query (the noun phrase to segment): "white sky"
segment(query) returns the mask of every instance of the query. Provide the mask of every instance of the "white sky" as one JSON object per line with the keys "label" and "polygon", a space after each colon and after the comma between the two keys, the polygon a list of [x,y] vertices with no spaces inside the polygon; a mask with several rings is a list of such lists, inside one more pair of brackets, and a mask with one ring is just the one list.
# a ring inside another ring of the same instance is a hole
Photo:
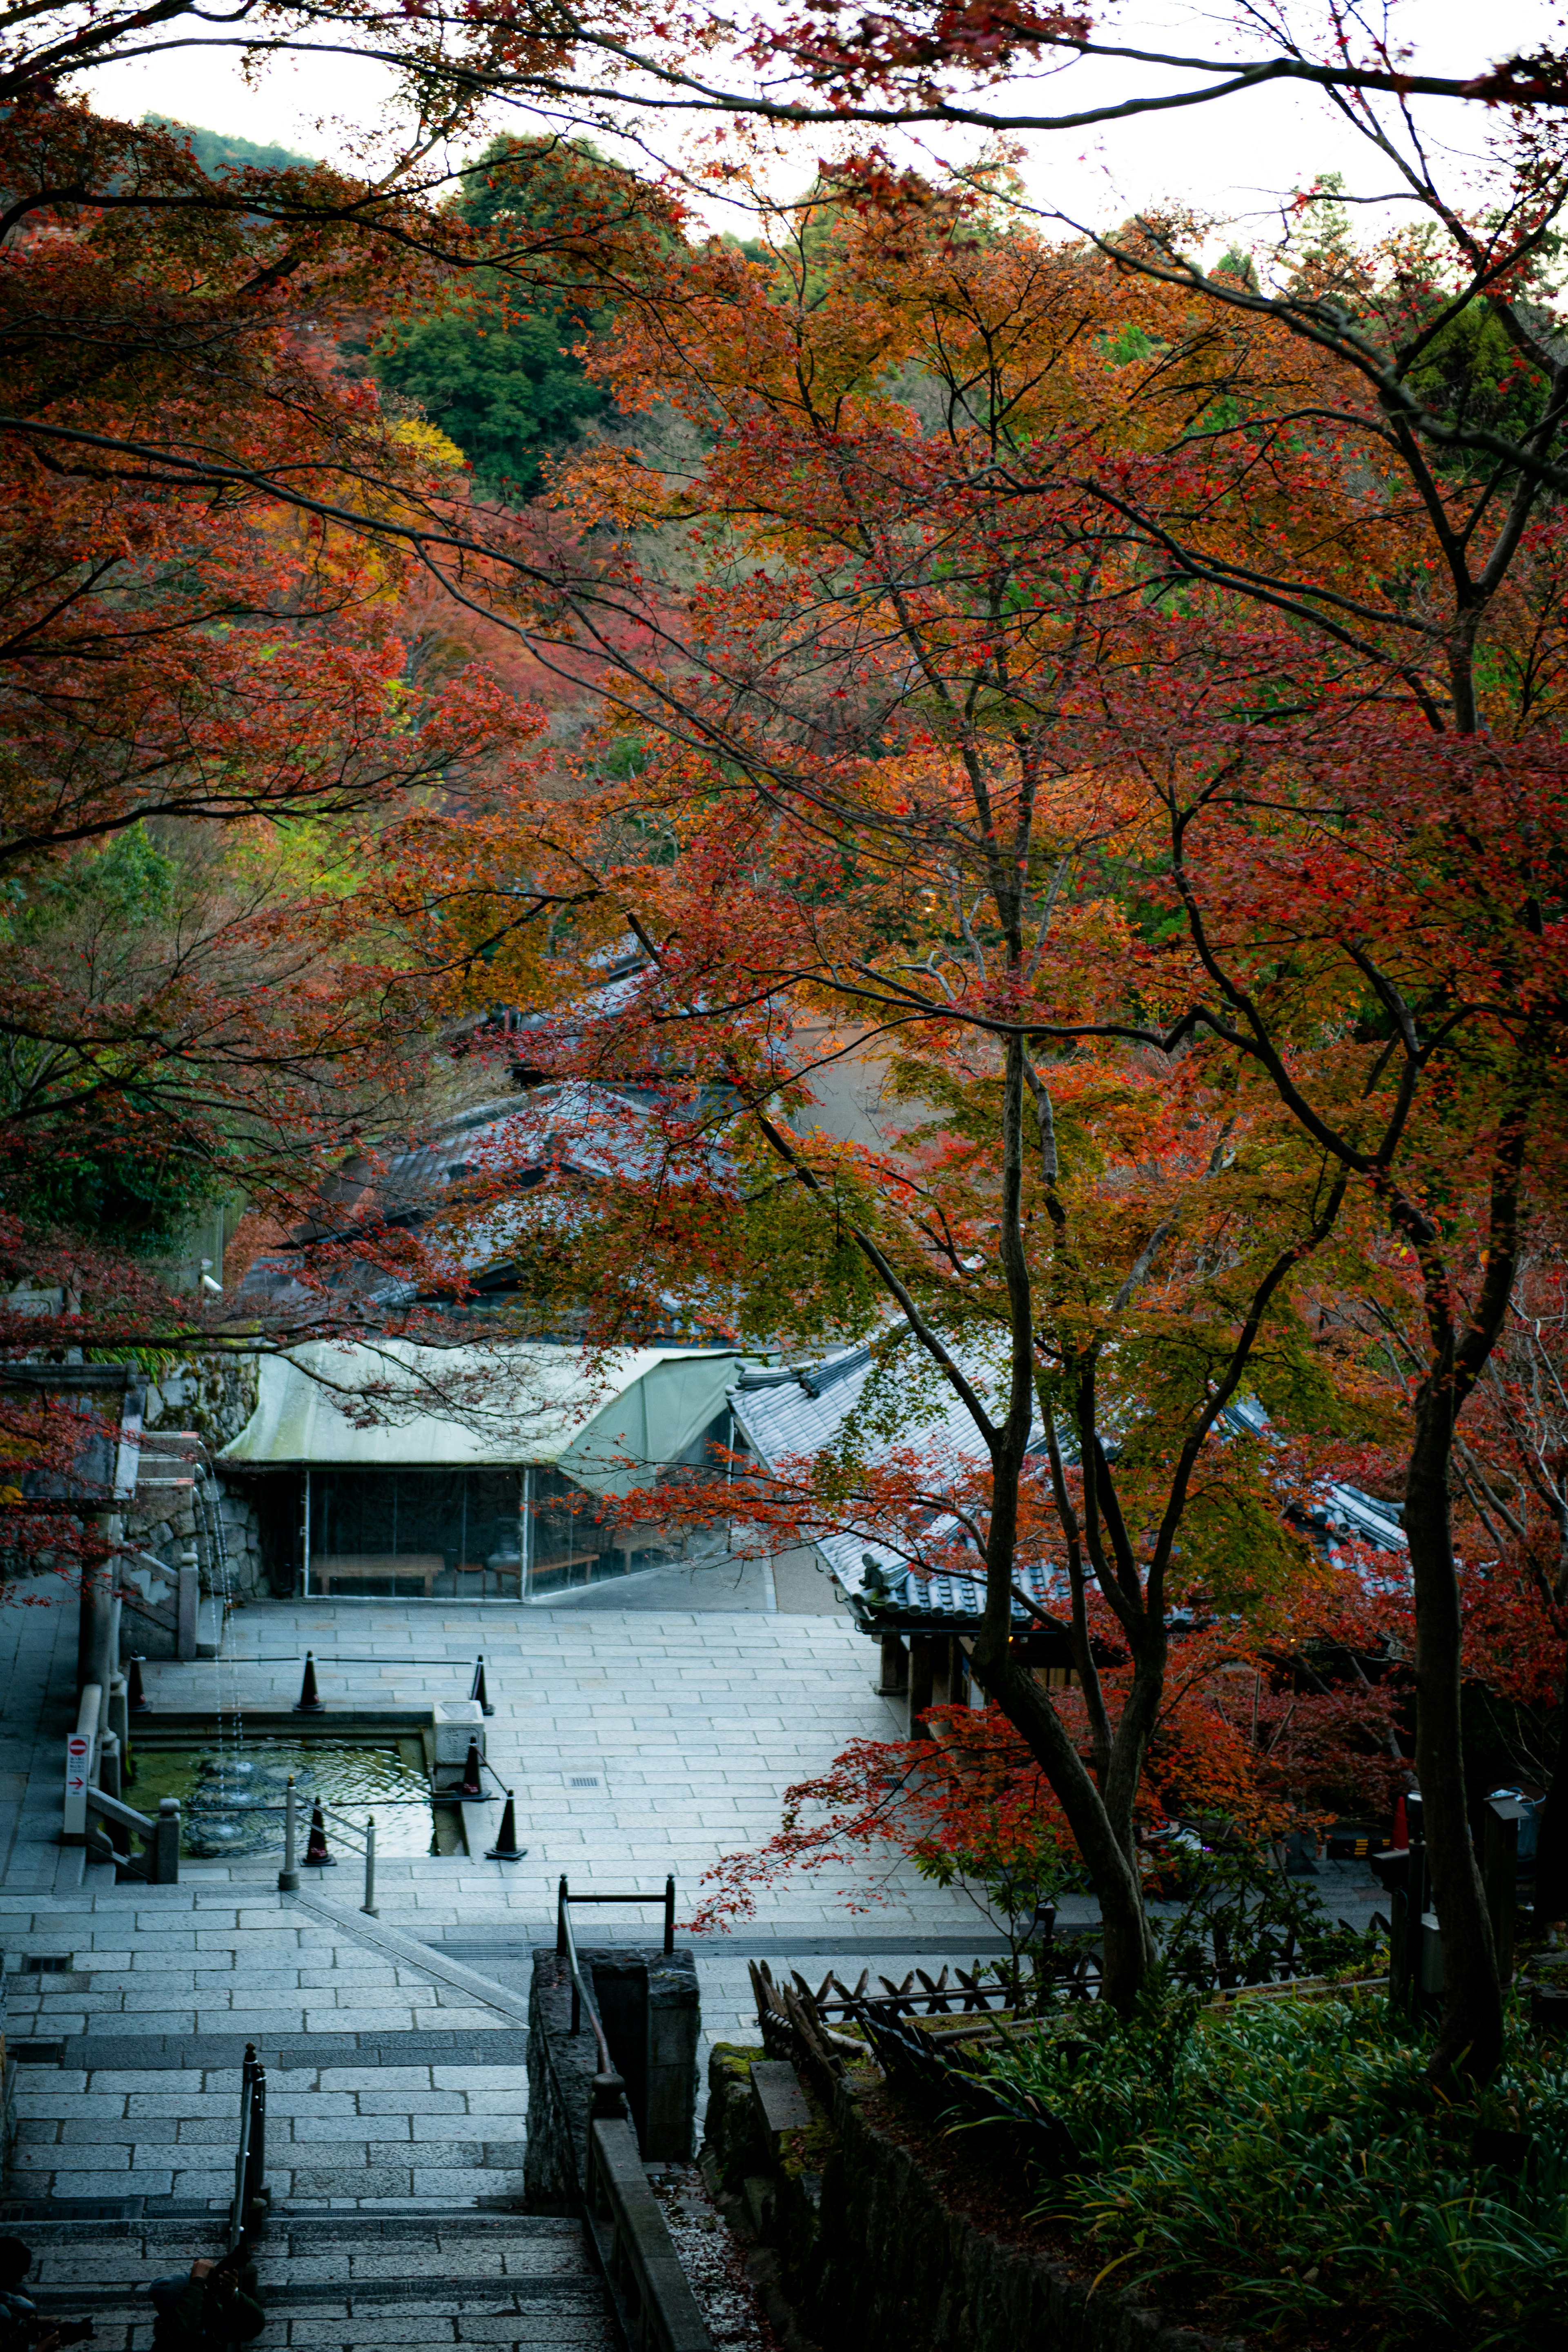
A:
{"label": "white sky", "polygon": [[[1024,174],[1035,200],[1098,225],[1112,223],[1133,209],[1174,199],[1252,226],[1262,242],[1278,218],[1278,200],[1323,170],[1342,169],[1353,193],[1373,196],[1390,185],[1391,174],[1336,116],[1331,102],[1316,93],[1282,87],[1247,93],[1205,109],[1033,140]],[[99,110],[134,119],[148,110],[262,142],[276,142],[352,166],[357,133],[392,129],[390,79],[381,68],[340,58],[271,66],[257,87],[247,86],[236,54],[198,45],[96,73],[85,84]],[[1495,0],[1483,11],[1468,0],[1397,0],[1393,21],[1419,70],[1471,74],[1508,52],[1539,46],[1562,29],[1560,0]],[[1102,23],[1102,35],[1139,46],[1205,55],[1258,54],[1258,44],[1236,35],[1231,9],[1184,0],[1128,0]],[[1014,86],[1043,110],[1117,101],[1152,84],[1152,69],[1131,63],[1079,63],[1053,78]],[[1476,152],[1487,133],[1484,110],[1430,104],[1423,126],[1435,138]],[[527,128],[527,117],[507,111],[491,127]],[[811,139],[798,175],[804,179],[823,142]]]}

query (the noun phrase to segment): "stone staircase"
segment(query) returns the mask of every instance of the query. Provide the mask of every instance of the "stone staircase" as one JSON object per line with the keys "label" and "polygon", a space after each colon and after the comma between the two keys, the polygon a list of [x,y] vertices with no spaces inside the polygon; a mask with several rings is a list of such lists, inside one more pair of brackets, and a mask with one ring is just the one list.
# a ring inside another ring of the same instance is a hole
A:
{"label": "stone staircase", "polygon": [[525,2005],[520,1994],[389,1927],[259,1888],[205,1886],[193,1875],[174,1887],[108,1886],[73,1897],[0,1897],[0,1941],[9,1962],[6,2032],[17,2066],[17,2135],[0,2201],[0,2228],[34,2246],[40,2302],[50,2313],[92,2319],[109,2352],[149,2352],[153,2313],[143,2285],[222,2248],[238,2130],[240,2059],[253,2042],[267,2070],[267,2171],[272,2210],[257,2252],[268,2323],[259,2351],[458,2343],[610,2352],[621,2342],[605,2288],[579,2222],[521,2210],[527,2093]]}
{"label": "stone staircase", "polygon": [[[258,2242],[258,2270],[268,2321],[256,2352],[373,2352],[373,2347],[465,2345],[528,2347],[528,2352],[616,2352],[619,2343],[602,2281],[591,2264],[580,2225],[570,2219],[480,2212],[463,2207],[401,2211],[393,2204],[380,2212],[279,2211]],[[93,2321],[99,2347],[142,2352],[151,2345],[153,2309],[143,2289],[151,2279],[184,2272],[196,2254],[221,2252],[224,2241],[210,2214],[159,2214],[152,2200],[141,2220],[40,2219],[16,2212],[6,2221],[35,2250],[33,2288],[42,2314]]]}

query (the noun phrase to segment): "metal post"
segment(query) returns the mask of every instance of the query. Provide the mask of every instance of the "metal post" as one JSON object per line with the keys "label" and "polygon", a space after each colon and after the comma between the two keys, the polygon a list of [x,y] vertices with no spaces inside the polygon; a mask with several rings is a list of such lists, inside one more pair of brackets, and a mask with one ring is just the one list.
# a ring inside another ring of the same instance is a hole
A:
{"label": "metal post", "polygon": [[667,1875],[664,1901],[664,1936],[663,1949],[666,1955],[672,1954],[674,1949],[675,1902],[675,1878],[671,1874]]}
{"label": "metal post", "polygon": [[287,1780],[285,1811],[285,1848],[283,1867],[279,1875],[279,1892],[298,1892],[300,1880],[297,1860],[297,1793],[294,1775],[289,1774]]}
{"label": "metal post", "polygon": [[1516,1800],[1492,1797],[1486,1802],[1483,1838],[1483,1880],[1492,1925],[1500,1982],[1507,1987],[1513,1979],[1516,1924],[1516,1886],[1519,1822],[1527,1809]]}
{"label": "metal post", "polygon": [[568,1883],[565,1874],[561,1874],[558,1883],[558,1902],[556,1949],[558,1957],[564,1957],[566,1952],[566,1935],[565,1914],[568,1898]]}
{"label": "metal post", "polygon": [[266,2203],[269,2194],[266,2182],[266,2076],[264,2067],[258,2063],[255,2071],[253,2095],[254,2203]]}
{"label": "metal post", "polygon": [[375,1826],[374,1818],[372,1814],[367,1820],[365,1837],[365,1881],[364,1900],[361,1907],[363,1912],[371,1916],[377,1916],[374,1895]]}
{"label": "metal post", "polygon": [[180,1829],[180,1811],[178,1800],[170,1796],[161,1800],[153,1841],[153,1884],[178,1884]]}

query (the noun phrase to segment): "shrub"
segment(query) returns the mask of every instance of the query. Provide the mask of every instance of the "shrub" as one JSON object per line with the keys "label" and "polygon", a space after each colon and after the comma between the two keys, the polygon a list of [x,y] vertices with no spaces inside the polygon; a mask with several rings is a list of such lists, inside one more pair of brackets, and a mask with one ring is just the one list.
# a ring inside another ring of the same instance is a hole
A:
{"label": "shrub", "polygon": [[1106,2007],[1073,2011],[1070,2042],[1046,2029],[971,2062],[1026,2090],[1067,2122],[1079,2148],[1082,2169],[1051,2185],[1041,2212],[1074,2222],[1104,2254],[1100,2275],[1222,2305],[1226,2320],[1298,2342],[1326,2340],[1374,2349],[1417,2343],[1489,2352],[1563,2352],[1568,2342],[1568,2063],[1557,2048],[1534,2043],[1514,2018],[1503,2072],[1479,2096],[1429,2083],[1430,2033],[1389,2023],[1381,1995],[1260,2002],[1227,2013],[1165,1995],[1124,2026]]}

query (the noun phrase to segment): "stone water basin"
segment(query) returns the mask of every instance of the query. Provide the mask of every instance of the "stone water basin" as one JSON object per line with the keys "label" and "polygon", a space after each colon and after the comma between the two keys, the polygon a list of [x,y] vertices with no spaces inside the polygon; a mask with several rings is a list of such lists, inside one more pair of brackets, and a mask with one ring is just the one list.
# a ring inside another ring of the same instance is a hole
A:
{"label": "stone water basin", "polygon": [[[181,1855],[194,1861],[282,1856],[286,1783],[293,1773],[299,1806],[299,1860],[303,1863],[310,1805],[318,1799],[344,1816],[362,1833],[368,1816],[375,1815],[377,1856],[409,1856],[463,1851],[459,1808],[431,1806],[425,1743],[418,1735],[374,1738],[294,1738],[269,1737],[181,1740],[142,1733],[132,1725],[133,1777],[125,1783],[125,1800],[142,1812],[155,1815],[162,1797],[175,1796],[181,1804]],[[362,1868],[361,1849],[345,1839],[335,1851],[341,1867]],[[329,1851],[333,1851],[331,1822],[328,1820]]]}

